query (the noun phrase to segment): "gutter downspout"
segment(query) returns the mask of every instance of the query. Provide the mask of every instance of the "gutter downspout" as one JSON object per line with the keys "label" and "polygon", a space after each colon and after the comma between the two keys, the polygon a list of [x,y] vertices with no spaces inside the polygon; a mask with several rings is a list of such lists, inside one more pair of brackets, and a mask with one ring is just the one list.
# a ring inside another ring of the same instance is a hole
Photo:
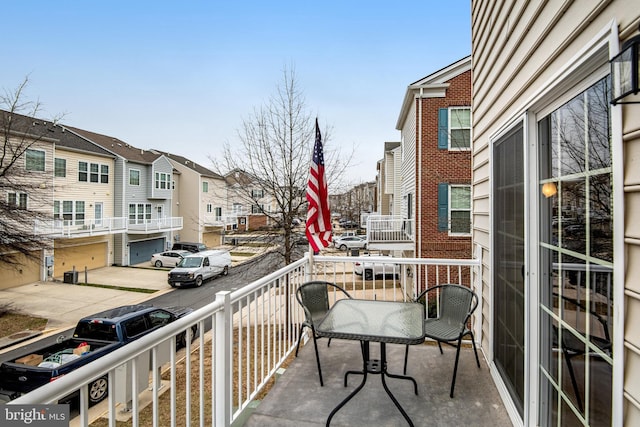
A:
{"label": "gutter downspout", "polygon": [[[416,257],[420,259],[422,252],[422,229],[421,225],[422,209],[422,195],[421,191],[422,175],[422,127],[422,101],[424,93],[424,88],[421,86],[418,101],[418,154],[417,169],[416,194],[414,206],[413,208],[415,212],[414,214],[415,222],[414,226],[417,243],[416,246],[417,250]],[[418,204],[420,207],[418,210]]]}

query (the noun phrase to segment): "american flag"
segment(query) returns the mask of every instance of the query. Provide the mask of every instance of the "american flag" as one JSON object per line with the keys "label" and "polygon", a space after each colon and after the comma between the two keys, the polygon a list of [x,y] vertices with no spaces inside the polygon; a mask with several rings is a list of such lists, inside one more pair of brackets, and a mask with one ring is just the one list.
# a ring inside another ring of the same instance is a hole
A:
{"label": "american flag", "polygon": [[322,248],[328,246],[331,241],[331,223],[327,185],[325,176],[322,140],[317,118],[316,119],[316,137],[306,195],[308,203],[308,210],[306,224],[306,236],[315,254]]}

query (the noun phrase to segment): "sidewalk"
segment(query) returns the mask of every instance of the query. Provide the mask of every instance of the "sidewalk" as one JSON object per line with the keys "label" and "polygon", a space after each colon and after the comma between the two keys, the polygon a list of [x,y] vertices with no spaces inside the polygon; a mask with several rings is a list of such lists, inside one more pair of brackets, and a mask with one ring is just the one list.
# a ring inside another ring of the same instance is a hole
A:
{"label": "sidewalk", "polygon": [[[39,335],[53,333],[58,330],[74,327],[79,318],[117,306],[137,304],[172,290],[166,282],[167,270],[160,269],[139,268],[135,267],[106,267],[89,271],[87,275],[87,283],[124,288],[131,288],[131,291],[90,286],[81,286],[85,281],[84,271],[78,273],[78,285],[63,283],[58,281],[38,282],[8,289],[0,290],[0,304],[11,304],[12,309],[35,316],[49,319],[45,331],[39,332],[14,334],[11,338],[0,338],[0,349],[16,344]],[[140,292],[144,289],[152,292]]]}

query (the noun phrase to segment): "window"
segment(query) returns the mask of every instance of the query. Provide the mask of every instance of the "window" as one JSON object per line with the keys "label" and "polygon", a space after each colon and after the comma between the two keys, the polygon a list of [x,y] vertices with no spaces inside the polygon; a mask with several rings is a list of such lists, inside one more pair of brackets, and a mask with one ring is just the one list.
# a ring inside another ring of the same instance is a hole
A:
{"label": "window", "polygon": [[75,215],[76,225],[80,225],[84,224],[85,214],[85,202],[83,201],[76,201],[75,204]]}
{"label": "window", "polygon": [[155,188],[158,189],[170,189],[170,174],[157,172],[155,174]]}
{"label": "window", "polygon": [[54,219],[62,219],[66,221],[73,222],[77,225],[83,225],[85,218],[85,201],[62,201],[62,213],[60,210],[60,201],[54,201]]}
{"label": "window", "polygon": [[[614,236],[613,169],[622,165],[613,165],[610,114],[610,78],[605,77],[538,121],[539,189],[539,231],[538,240],[540,255],[539,291],[540,295],[539,317],[540,341],[541,400],[551,409],[550,425],[566,424],[566,412],[576,413],[592,425],[612,425],[613,351],[617,348],[613,343],[613,314],[616,310],[614,299]],[[597,400],[598,411],[588,406]],[[549,190],[542,194],[543,185]]]}
{"label": "window", "polygon": [[207,204],[206,207],[206,212],[208,213],[212,213],[213,209],[212,204]]}
{"label": "window", "polygon": [[151,218],[152,207],[151,204],[145,204],[139,203],[137,204],[133,203],[129,205],[129,224],[143,224],[146,222],[150,222]]}
{"label": "window", "polygon": [[90,182],[95,183],[99,182],[99,165],[91,162],[90,167]]}
{"label": "window", "polygon": [[264,197],[264,190],[262,189],[253,189],[252,192],[251,197],[254,199],[258,199]]}
{"label": "window", "polygon": [[450,186],[450,210],[449,214],[450,222],[450,228],[449,232],[452,234],[470,234],[471,228],[471,191],[470,186]]}
{"label": "window", "polygon": [[54,161],[54,176],[57,177],[66,177],[66,159],[59,158],[55,158]]}
{"label": "window", "polygon": [[252,205],[252,212],[250,212],[254,214],[263,213],[264,211],[264,205]]}
{"label": "window", "polygon": [[80,161],[78,164],[78,180],[81,182],[87,182],[88,180],[88,164],[89,163]]}
{"label": "window", "polygon": [[471,195],[470,186],[466,185],[450,185],[446,183],[442,183],[438,185],[438,231],[447,231],[453,235],[466,235],[471,233]]}
{"label": "window", "polygon": [[202,182],[202,191],[203,193],[207,193],[208,191],[208,182]]}
{"label": "window", "polygon": [[101,165],[100,168],[100,183],[108,183],[109,181],[109,166],[107,165]]}
{"label": "window", "polygon": [[8,193],[8,200],[7,200],[9,205],[21,209],[27,209],[27,200],[28,198],[26,193]]}
{"label": "window", "polygon": [[147,331],[147,327],[144,316],[139,316],[132,319],[128,320],[123,323],[124,328],[128,337],[134,337],[138,335],[142,334]]}
{"label": "window", "polygon": [[222,208],[220,207],[216,207],[215,210],[215,214],[216,218],[221,218],[222,216]]}
{"label": "window", "polygon": [[30,149],[26,149],[26,170],[31,171],[39,171],[43,172],[45,169],[45,151]]}
{"label": "window", "polygon": [[452,150],[470,150],[471,146],[471,111],[469,107],[451,107],[449,108],[440,108],[438,114],[438,148]]}
{"label": "window", "polygon": [[129,184],[135,186],[139,186],[140,184],[140,171],[135,169],[130,169],[129,172]]}

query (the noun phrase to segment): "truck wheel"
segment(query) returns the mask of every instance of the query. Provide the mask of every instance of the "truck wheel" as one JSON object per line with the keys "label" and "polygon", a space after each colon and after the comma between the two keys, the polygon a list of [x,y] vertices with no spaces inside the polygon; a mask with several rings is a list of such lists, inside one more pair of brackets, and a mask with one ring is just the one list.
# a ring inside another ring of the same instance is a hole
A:
{"label": "truck wheel", "polygon": [[202,286],[203,282],[203,280],[202,276],[198,276],[195,280],[195,284],[197,288],[198,287]]}
{"label": "truck wheel", "polygon": [[108,386],[107,375],[96,380],[89,384],[89,400],[90,404],[96,404],[101,401],[107,396],[108,390]]}
{"label": "truck wheel", "polygon": [[364,279],[367,280],[372,280],[373,278],[373,271],[369,269],[366,269],[364,272]]}
{"label": "truck wheel", "polygon": [[229,270],[228,266],[225,266],[222,273],[223,276],[227,276],[229,272]]}
{"label": "truck wheel", "polygon": [[158,268],[162,267],[162,262],[159,260],[158,259],[155,263],[155,267],[159,267]]}
{"label": "truck wheel", "polygon": [[179,334],[176,341],[176,350],[186,347],[186,332],[182,332],[184,333]]}

